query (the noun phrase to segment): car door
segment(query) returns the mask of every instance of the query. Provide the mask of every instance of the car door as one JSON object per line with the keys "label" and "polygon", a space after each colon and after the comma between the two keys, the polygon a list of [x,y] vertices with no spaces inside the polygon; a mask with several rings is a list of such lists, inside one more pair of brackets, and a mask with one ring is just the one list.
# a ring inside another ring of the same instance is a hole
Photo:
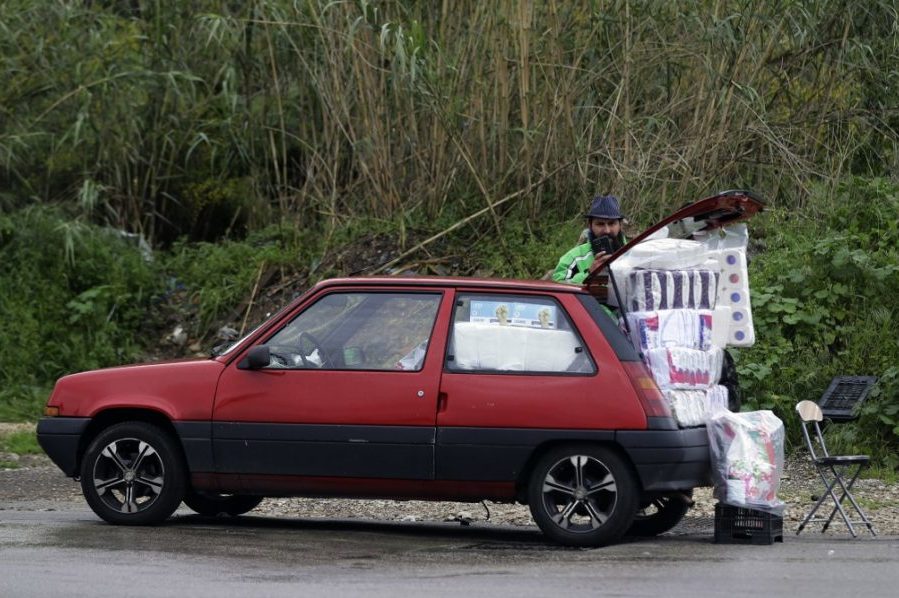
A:
{"label": "car door", "polygon": [[450,308],[441,289],[393,289],[373,288],[328,289],[311,298],[282,326],[261,341],[271,350],[271,364],[258,370],[241,369],[239,358],[229,365],[220,380],[213,412],[213,446],[216,471],[222,474],[240,474],[245,486],[253,486],[260,476],[297,476],[432,479],[433,475],[436,405],[442,354]]}
{"label": "car door", "polygon": [[614,438],[614,430],[632,427],[635,421],[646,422],[637,402],[625,400],[633,391],[616,357],[573,294],[550,295],[533,293],[469,292],[456,291],[437,421],[438,427],[436,477],[442,480],[514,480],[536,446],[546,441],[571,440],[609,441]]}

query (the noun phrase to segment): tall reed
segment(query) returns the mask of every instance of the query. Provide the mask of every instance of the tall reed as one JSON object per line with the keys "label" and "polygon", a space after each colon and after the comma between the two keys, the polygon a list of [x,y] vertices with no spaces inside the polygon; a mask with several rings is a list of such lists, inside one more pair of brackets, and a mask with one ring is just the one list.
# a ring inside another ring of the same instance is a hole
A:
{"label": "tall reed", "polygon": [[[502,233],[502,215],[516,205],[533,219],[577,214],[596,191],[621,194],[633,219],[650,219],[691,198],[729,187],[755,187],[777,206],[825,210],[826,204],[808,205],[810,184],[833,188],[847,173],[892,173],[897,165],[897,19],[893,3],[696,0],[674,3],[622,0],[574,3],[551,0],[450,1],[294,0],[109,3],[58,1],[39,7],[25,0],[9,0],[0,5],[0,206],[8,209],[34,202],[64,203],[86,216],[166,242],[182,234],[211,239],[284,218],[302,227],[331,226],[358,216],[392,218],[419,212],[433,218],[449,213],[461,218],[486,208],[483,223]],[[516,202],[494,203],[519,191]]]}

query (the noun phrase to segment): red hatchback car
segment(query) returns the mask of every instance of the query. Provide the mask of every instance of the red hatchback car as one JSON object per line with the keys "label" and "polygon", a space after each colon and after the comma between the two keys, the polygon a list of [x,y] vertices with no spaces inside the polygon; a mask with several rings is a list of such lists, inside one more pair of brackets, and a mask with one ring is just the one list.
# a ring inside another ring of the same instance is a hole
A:
{"label": "red hatchback car", "polygon": [[[604,311],[597,296],[605,287],[594,282],[584,288],[550,282],[424,277],[338,278],[321,282],[220,355],[213,358],[112,368],[65,376],[58,381],[37,429],[40,444],[66,475],[79,479],[87,502],[100,518],[115,524],[153,524],[167,519],[182,502],[200,514],[246,513],[267,496],[302,496],[517,502],[528,503],[536,523],[549,538],[567,545],[596,546],[616,541],[625,534],[654,535],[674,526],[687,511],[691,489],[709,483],[709,449],[705,427],[679,429],[636,348]],[[752,214],[762,206],[750,194],[732,193],[697,202],[657,226],[690,214],[714,227]]]}

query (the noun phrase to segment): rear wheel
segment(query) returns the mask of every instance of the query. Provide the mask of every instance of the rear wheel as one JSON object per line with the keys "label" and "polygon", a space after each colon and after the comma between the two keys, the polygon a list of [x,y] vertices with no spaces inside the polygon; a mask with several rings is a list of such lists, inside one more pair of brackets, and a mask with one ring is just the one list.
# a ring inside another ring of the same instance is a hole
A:
{"label": "rear wheel", "polygon": [[98,516],[112,524],[144,525],[162,522],[171,515],[180,503],[185,491],[185,469],[180,449],[172,437],[159,427],[142,422],[124,422],[112,426],[101,432],[89,445],[82,460],[81,471],[81,484],[83,493],[89,505]]}
{"label": "rear wheel", "polygon": [[604,447],[585,445],[559,447],[548,452],[538,461],[531,475],[528,490],[528,501],[533,518],[545,535],[556,542],[572,546],[603,546],[619,540],[630,526],[638,506],[637,481],[628,464],[616,452]]}
{"label": "rear wheel", "polygon": [[691,505],[692,490],[687,493],[675,493],[658,496],[654,498],[639,509],[629,530],[628,535],[648,537],[659,535],[673,528],[681,521],[688,511]]}
{"label": "rear wheel", "polygon": [[260,504],[264,497],[245,495],[222,494],[190,491],[184,498],[184,504],[197,513],[206,516],[216,516],[222,514],[233,516],[238,516],[250,511]]}

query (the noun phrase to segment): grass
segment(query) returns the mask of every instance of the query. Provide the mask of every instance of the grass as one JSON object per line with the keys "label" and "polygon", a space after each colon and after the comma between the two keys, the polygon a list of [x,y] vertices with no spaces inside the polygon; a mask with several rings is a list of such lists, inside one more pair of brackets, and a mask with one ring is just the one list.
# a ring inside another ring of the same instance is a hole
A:
{"label": "grass", "polygon": [[0,391],[0,422],[29,422],[40,416],[52,389],[52,381],[41,386],[19,385],[12,384]]}
{"label": "grass", "polygon": [[31,454],[41,454],[43,451],[37,442],[36,433],[33,427],[29,429],[20,429],[9,432],[0,432],[0,452],[5,453],[12,453],[20,455]]}
{"label": "grass", "polygon": [[875,479],[880,480],[887,484],[893,485],[899,482],[899,473],[892,467],[875,463],[870,468],[863,472],[860,477],[863,479]]}

